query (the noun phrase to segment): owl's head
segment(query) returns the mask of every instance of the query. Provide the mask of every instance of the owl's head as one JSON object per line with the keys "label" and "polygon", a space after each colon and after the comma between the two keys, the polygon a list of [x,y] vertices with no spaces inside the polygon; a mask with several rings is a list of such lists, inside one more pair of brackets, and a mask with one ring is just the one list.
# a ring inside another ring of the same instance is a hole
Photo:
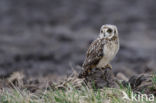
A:
{"label": "owl's head", "polygon": [[107,24],[106,25],[102,25],[102,28],[101,26],[99,37],[102,38],[106,38],[110,39],[115,36],[118,37],[118,31],[116,26],[115,25]]}

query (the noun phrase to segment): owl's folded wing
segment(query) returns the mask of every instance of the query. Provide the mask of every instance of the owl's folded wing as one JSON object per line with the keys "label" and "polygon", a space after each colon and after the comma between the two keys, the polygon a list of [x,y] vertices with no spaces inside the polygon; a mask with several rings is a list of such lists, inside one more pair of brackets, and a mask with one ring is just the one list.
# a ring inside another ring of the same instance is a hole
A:
{"label": "owl's folded wing", "polygon": [[87,69],[97,65],[102,58],[104,54],[103,53],[103,48],[105,44],[105,40],[103,39],[98,39],[94,41],[90,46],[86,54],[86,57],[84,62],[82,66],[84,69]]}

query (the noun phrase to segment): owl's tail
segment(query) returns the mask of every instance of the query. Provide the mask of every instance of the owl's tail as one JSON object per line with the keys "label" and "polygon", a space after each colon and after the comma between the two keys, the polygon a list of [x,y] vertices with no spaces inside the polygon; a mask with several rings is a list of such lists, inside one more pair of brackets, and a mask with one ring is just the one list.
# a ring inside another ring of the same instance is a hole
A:
{"label": "owl's tail", "polygon": [[83,70],[79,73],[78,78],[85,78],[89,73],[89,69],[85,69],[87,68],[83,69],[81,69]]}

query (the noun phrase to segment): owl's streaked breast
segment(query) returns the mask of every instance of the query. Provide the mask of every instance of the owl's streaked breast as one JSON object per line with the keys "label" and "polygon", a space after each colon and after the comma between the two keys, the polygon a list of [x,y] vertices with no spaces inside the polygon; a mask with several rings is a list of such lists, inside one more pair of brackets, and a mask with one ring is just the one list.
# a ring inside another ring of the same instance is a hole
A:
{"label": "owl's streaked breast", "polygon": [[119,49],[119,45],[118,41],[109,41],[104,45],[103,50],[104,57],[103,55],[103,57],[100,61],[97,66],[97,67],[101,68],[99,67],[105,67],[105,65],[109,64],[109,63],[116,55]]}

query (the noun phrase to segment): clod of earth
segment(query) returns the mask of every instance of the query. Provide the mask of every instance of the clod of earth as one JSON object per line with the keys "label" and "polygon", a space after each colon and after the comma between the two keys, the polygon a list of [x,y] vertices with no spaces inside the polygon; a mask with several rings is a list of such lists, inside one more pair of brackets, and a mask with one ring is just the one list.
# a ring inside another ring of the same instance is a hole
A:
{"label": "clod of earth", "polygon": [[91,74],[89,74],[84,77],[86,79],[84,80],[86,84],[90,87],[94,86],[96,88],[110,87],[113,88],[111,87],[116,88],[118,88],[119,87],[117,83],[113,73],[111,69],[111,68],[100,69],[96,68],[94,69],[92,69],[90,73]]}
{"label": "clod of earth", "polygon": [[106,68],[104,69],[94,69],[90,71],[92,72],[84,77],[84,82],[90,87],[101,88],[107,87],[114,88],[119,88],[121,84],[125,87],[128,87],[126,86],[130,85],[132,90],[135,92],[143,92],[147,94],[152,94],[156,95],[156,83],[153,82],[156,82],[156,77],[152,74],[151,73],[145,74],[146,73],[138,75],[135,76],[135,75],[131,77],[128,81],[123,80],[122,82],[115,77],[111,69],[110,68]]}

